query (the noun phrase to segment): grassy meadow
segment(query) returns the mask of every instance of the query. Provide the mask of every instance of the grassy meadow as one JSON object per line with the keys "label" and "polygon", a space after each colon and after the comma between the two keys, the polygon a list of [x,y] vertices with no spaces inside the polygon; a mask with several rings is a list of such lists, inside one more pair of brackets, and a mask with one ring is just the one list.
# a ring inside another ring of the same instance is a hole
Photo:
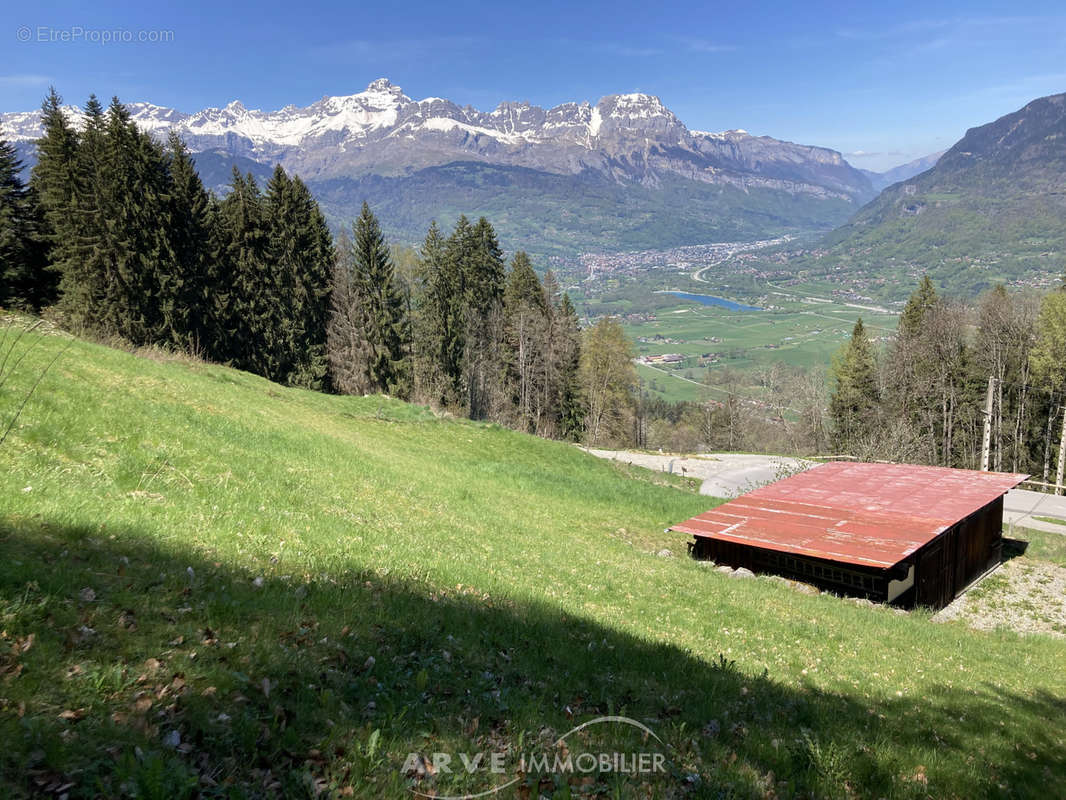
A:
{"label": "grassy meadow", "polygon": [[[686,359],[681,365],[637,366],[647,389],[669,401],[702,401],[708,390],[702,385],[709,376],[729,368],[741,374],[741,391],[753,397],[761,395],[757,374],[776,363],[790,367],[825,369],[834,352],[849,338],[856,320],[860,315],[873,338],[894,334],[898,321],[895,315],[854,308],[835,303],[803,303],[784,297],[773,297],[770,301],[780,306],[776,309],[756,312],[734,311],[689,301],[679,301],[676,306],[656,310],[653,321],[626,321],[625,328],[639,356],[680,352]],[[700,355],[716,353],[717,361],[701,361]],[[711,389],[711,397],[723,396],[723,391]]]}
{"label": "grassy meadow", "polygon": [[[284,388],[245,373],[153,352],[134,354],[74,340],[42,380],[0,452],[0,794],[12,797],[403,797],[476,793],[515,780],[500,796],[954,798],[1066,795],[1066,640],[980,631],[828,596],[804,594],[769,578],[734,579],[685,557],[685,540],[663,529],[705,509],[709,501],[652,473],[621,469],[569,445],[446,417],[386,398],[337,397]],[[566,740],[574,753],[658,748],[667,771],[636,776],[605,772],[571,776],[520,772],[517,753],[558,752],[557,737],[582,722],[607,714],[632,716],[662,738],[641,740],[626,726],[592,726]],[[69,340],[48,335],[24,358],[0,392],[0,420],[5,426],[42,369]],[[502,753],[506,774],[434,768],[434,753]]]}

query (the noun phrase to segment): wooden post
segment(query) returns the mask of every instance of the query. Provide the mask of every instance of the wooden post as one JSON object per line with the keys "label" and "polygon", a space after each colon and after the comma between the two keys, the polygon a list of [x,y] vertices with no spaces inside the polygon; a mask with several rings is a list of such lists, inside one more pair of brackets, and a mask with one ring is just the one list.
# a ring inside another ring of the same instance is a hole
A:
{"label": "wooden post", "polygon": [[[1066,467],[1066,406],[1063,406],[1063,423],[1058,458],[1056,477],[1055,483],[1062,486],[1064,475],[1064,467]],[[1060,494],[1062,490],[1056,488],[1056,494]]]}
{"label": "wooden post", "polygon": [[994,383],[995,378],[990,376],[988,382],[985,407],[983,411],[985,418],[984,422],[982,452],[981,461],[981,471],[988,471],[989,467],[991,432],[992,412]]}

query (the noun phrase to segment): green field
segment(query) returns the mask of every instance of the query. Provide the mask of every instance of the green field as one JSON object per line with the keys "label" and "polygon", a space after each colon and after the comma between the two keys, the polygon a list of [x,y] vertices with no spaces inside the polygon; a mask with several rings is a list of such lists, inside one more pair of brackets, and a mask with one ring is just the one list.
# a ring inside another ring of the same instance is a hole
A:
{"label": "green field", "polygon": [[[839,303],[802,302],[791,296],[763,295],[774,308],[762,311],[733,311],[689,301],[654,310],[654,321],[626,320],[625,327],[639,356],[678,353],[686,357],[679,365],[638,366],[638,372],[650,391],[671,401],[701,400],[708,395],[704,385],[710,373],[730,368],[743,374],[743,391],[754,396],[760,395],[757,373],[776,363],[792,367],[828,371],[832,354],[849,338],[856,319],[861,316],[872,337],[888,337],[894,333],[898,319],[895,315],[845,306]],[[711,397],[721,396],[722,390],[711,390]]]}
{"label": "green field", "polygon": [[[0,453],[0,791],[5,797],[412,797],[411,790],[452,797],[518,778],[505,797],[1049,797],[1066,795],[1066,641],[979,631],[826,596],[803,594],[768,578],[733,579],[684,557],[684,539],[663,529],[708,507],[709,501],[639,471],[625,472],[570,445],[444,417],[389,399],[336,397],[280,387],[245,373],[156,353],[133,354],[75,341],[42,381]],[[654,731],[661,744],[623,727],[596,725],[567,740],[573,753],[653,749],[666,757],[666,772],[636,777],[604,772],[568,777],[517,772],[517,753],[560,751],[555,739],[579,723],[609,713],[635,718]],[[29,353],[0,392],[0,419],[7,421],[64,339],[50,336]],[[404,765],[455,752],[502,754],[503,775],[411,769]]]}

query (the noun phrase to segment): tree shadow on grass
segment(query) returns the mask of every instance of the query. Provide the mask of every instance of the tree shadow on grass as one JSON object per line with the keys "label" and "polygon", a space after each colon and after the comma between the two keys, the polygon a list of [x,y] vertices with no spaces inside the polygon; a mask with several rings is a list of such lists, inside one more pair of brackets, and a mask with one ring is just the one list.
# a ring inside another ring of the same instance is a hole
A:
{"label": "tree shadow on grass", "polygon": [[[925,697],[876,701],[781,684],[773,675],[745,675],[723,656],[709,661],[669,644],[638,638],[539,604],[516,605],[462,586],[446,590],[374,573],[331,575],[288,574],[283,561],[264,576],[158,546],[146,533],[114,528],[84,529],[39,520],[0,523],[0,778],[15,796],[67,794],[72,797],[412,796],[411,790],[444,796],[480,792],[518,778],[501,796],[608,794],[623,796],[913,796],[1062,795],[1066,789],[1066,701],[1043,692],[1021,697],[987,684],[967,691],[941,686]],[[663,752],[665,773],[519,774],[518,753],[566,753],[553,743],[573,726],[602,715],[625,715],[646,724],[664,743],[621,725],[595,725],[567,739],[568,752]],[[504,753],[505,772],[432,769],[435,753]]]}

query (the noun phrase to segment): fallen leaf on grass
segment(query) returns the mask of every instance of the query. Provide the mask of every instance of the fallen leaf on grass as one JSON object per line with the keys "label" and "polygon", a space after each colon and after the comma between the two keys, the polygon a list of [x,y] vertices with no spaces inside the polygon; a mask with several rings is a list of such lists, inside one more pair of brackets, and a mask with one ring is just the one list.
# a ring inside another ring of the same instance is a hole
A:
{"label": "fallen leaf on grass", "polygon": [[65,710],[58,715],[58,718],[68,721],[76,722],[84,718],[87,712],[87,708],[78,708],[80,709],[69,710]]}

